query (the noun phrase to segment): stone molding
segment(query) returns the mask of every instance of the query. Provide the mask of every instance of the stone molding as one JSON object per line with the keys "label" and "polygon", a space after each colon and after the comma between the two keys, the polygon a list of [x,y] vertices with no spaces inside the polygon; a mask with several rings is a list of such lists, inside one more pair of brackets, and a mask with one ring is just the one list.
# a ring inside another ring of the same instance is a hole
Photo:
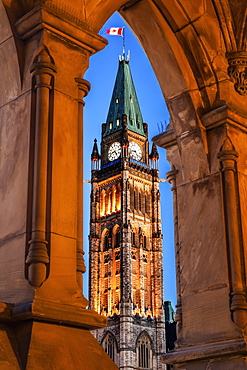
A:
{"label": "stone molding", "polygon": [[59,17],[56,13],[52,13],[44,6],[38,5],[22,17],[15,23],[15,27],[18,37],[25,41],[33,36],[38,32],[45,30],[49,31],[56,35],[57,37],[74,46],[82,48],[86,50],[91,54],[101,50],[107,45],[107,40],[88,29],[87,25],[82,24],[78,25],[77,23],[67,21],[66,17]]}
{"label": "stone molding", "polygon": [[83,151],[81,143],[81,139],[83,136],[83,127],[82,122],[83,112],[83,108],[85,104],[83,100],[85,96],[89,93],[91,85],[87,80],[80,78],[75,78],[75,82],[77,83],[78,91],[78,170],[78,179],[77,202],[77,232],[76,255],[76,268],[77,282],[80,289],[83,290],[82,283],[82,274],[86,272],[86,268],[84,259],[83,242],[83,205],[82,182],[82,176],[83,170],[82,166],[83,160]]}
{"label": "stone molding", "polygon": [[84,28],[86,28],[92,31],[96,31],[96,27],[91,21],[90,23],[83,21],[83,15],[81,12],[77,11],[70,6],[64,2],[60,0],[34,0],[34,4],[40,6],[41,6],[46,9],[49,10],[54,14],[61,16],[69,21],[70,21]]}
{"label": "stone molding", "polygon": [[[220,23],[227,53],[226,52],[226,57],[228,60],[229,67],[227,72],[234,84],[235,91],[239,94],[243,96],[247,94],[247,59],[246,42],[247,38],[246,33],[246,15],[245,17],[246,6],[245,2],[241,2],[242,4],[237,4],[231,0],[213,0],[215,7],[218,19]],[[234,10],[237,6],[239,7],[238,12]]]}
{"label": "stone molding", "polygon": [[232,319],[235,324],[243,330],[246,330],[247,314],[247,306],[245,290],[245,282],[243,278],[245,272],[244,263],[243,261],[244,249],[242,237],[242,225],[240,211],[237,164],[237,160],[239,155],[235,150],[230,139],[226,137],[218,154],[217,157],[220,163],[222,188],[222,193],[226,235],[226,245],[228,252],[229,278],[230,278],[230,307],[232,315]]}
{"label": "stone molding", "polygon": [[176,288],[177,300],[176,309],[175,320],[177,324],[177,330],[178,336],[181,331],[182,327],[182,308],[181,289],[180,274],[181,276],[180,267],[180,240],[179,236],[178,217],[178,205],[177,186],[176,181],[178,170],[173,167],[171,171],[170,171],[165,175],[170,184],[172,185],[171,190],[173,193],[173,207],[174,229],[174,239],[175,247],[176,269]]}
{"label": "stone molding", "polygon": [[98,314],[94,311],[80,307],[79,305],[73,305],[42,300],[36,300],[23,302],[16,304],[7,304],[3,302],[0,302],[0,322],[15,322],[31,320],[56,323],[62,325],[77,327],[81,327],[89,330],[93,330],[97,328],[104,328],[107,324],[107,318]]}
{"label": "stone molding", "polygon": [[31,67],[31,71],[34,81],[33,95],[34,97],[32,103],[35,114],[33,124],[35,128],[33,152],[33,161],[32,165],[34,177],[32,185],[31,216],[31,222],[30,227],[31,233],[31,237],[28,243],[28,249],[26,258],[27,270],[27,278],[30,284],[35,287],[40,287],[48,275],[48,269],[47,267],[49,263],[48,246],[49,243],[46,236],[47,231],[47,216],[46,207],[50,200],[48,198],[47,183],[49,179],[48,169],[49,147],[48,141],[49,129],[52,124],[50,117],[50,113],[53,103],[50,98],[50,92],[53,87],[53,79],[56,69],[52,58],[47,48],[44,45],[38,52]]}
{"label": "stone molding", "polygon": [[181,364],[190,361],[206,360],[207,359],[211,360],[216,358],[238,356],[247,355],[247,344],[244,338],[238,338],[217,342],[207,343],[194,346],[176,349],[167,353],[162,356],[163,363],[170,364]]}
{"label": "stone molding", "polygon": [[235,89],[239,94],[244,96],[247,95],[247,52],[240,52],[238,53],[232,53],[227,56],[228,61],[229,65],[228,70],[228,74],[231,79],[234,83],[234,87]]}

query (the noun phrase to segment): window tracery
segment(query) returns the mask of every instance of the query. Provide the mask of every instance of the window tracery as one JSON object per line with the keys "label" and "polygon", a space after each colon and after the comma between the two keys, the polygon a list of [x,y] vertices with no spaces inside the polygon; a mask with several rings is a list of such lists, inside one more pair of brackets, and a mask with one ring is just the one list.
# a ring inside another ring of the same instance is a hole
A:
{"label": "window tracery", "polygon": [[108,333],[104,339],[102,343],[102,345],[105,351],[114,362],[116,359],[117,350],[116,341],[114,337],[111,333]]}
{"label": "window tracery", "polygon": [[152,369],[152,348],[151,341],[147,334],[143,333],[139,338],[137,342],[136,352],[137,354],[137,363],[138,369],[143,369],[148,370]]}

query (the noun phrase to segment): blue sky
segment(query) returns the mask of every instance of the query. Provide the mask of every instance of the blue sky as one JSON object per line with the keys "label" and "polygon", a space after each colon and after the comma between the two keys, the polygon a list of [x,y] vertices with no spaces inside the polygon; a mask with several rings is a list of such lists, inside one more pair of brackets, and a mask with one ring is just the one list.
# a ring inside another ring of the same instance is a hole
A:
{"label": "blue sky", "polygon": [[[84,111],[84,180],[90,180],[91,176],[91,155],[94,139],[97,138],[99,144],[101,139],[101,125],[105,122],[109,106],[118,67],[118,58],[122,53],[122,37],[106,35],[104,31],[111,27],[120,27],[125,26],[126,51],[130,50],[130,66],[144,122],[148,123],[149,135],[150,144],[152,137],[158,134],[160,129],[157,127],[169,122],[169,114],[160,88],[151,66],[143,50],[138,41],[128,26],[118,14],[114,13],[112,17],[108,20],[101,31],[101,35],[107,39],[109,44],[100,52],[94,55],[90,59],[90,66],[84,77],[90,82],[92,86],[89,95],[84,99],[86,104]],[[173,230],[172,201],[172,196],[169,182],[160,183],[161,199],[161,209],[163,240],[164,270],[165,300],[170,300],[174,307],[176,303],[175,284],[175,272]],[[84,247],[86,264],[88,269],[88,249],[90,184],[84,183]],[[164,149],[158,147],[160,158],[159,164],[160,172],[160,179],[166,179],[166,172],[170,171],[170,166],[166,159],[166,154]],[[84,277],[84,295],[88,297],[88,270]]]}

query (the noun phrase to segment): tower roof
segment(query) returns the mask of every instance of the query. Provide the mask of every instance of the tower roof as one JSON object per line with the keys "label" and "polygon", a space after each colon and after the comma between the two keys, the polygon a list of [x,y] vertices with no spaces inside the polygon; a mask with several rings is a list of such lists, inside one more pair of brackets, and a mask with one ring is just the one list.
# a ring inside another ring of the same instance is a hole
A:
{"label": "tower roof", "polygon": [[146,136],[144,129],[143,120],[135,89],[130,69],[129,61],[124,60],[120,60],[118,70],[114,87],[110,105],[106,122],[106,126],[105,131],[103,136],[106,136],[110,134],[119,130],[123,129],[122,116],[124,113],[127,117],[127,129],[128,129],[144,136]]}

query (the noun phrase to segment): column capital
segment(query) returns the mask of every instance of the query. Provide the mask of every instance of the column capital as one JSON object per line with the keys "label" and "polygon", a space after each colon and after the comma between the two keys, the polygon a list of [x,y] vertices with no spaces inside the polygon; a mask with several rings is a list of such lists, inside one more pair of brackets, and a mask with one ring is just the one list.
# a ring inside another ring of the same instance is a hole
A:
{"label": "column capital", "polygon": [[71,45],[82,48],[91,55],[98,51],[102,50],[107,44],[107,40],[97,34],[97,31],[93,24],[87,23],[80,18],[80,14],[76,12],[73,8],[63,4],[61,1],[55,0],[48,0],[46,1],[38,1],[38,5],[36,6],[23,16],[15,23],[15,29],[19,37],[24,41],[30,38],[41,31],[48,31],[52,34]]}

